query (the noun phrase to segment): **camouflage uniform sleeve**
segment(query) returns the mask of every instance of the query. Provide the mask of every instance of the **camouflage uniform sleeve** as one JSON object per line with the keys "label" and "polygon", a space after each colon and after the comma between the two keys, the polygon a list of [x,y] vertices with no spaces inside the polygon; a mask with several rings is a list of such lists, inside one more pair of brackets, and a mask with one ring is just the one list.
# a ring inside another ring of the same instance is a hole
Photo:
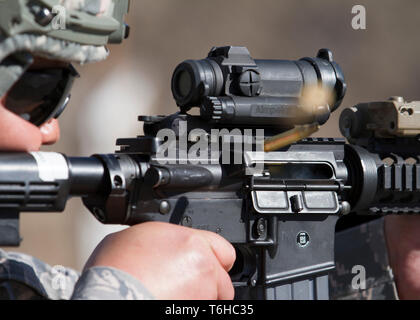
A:
{"label": "camouflage uniform sleeve", "polygon": [[95,267],[87,270],[79,278],[79,273],[71,269],[59,265],[53,267],[29,255],[0,250],[0,300],[38,300],[42,299],[59,300],[67,300],[71,299],[78,300],[142,300],[154,298],[144,286],[135,278],[123,271],[107,267]]}
{"label": "camouflage uniform sleeve", "polygon": [[136,278],[120,270],[108,267],[93,267],[84,272],[77,283],[72,298],[74,300],[150,300],[154,298],[146,288]]}
{"label": "camouflage uniform sleeve", "polygon": [[369,300],[398,300],[398,294],[392,270],[389,263],[387,247],[385,238],[384,225],[384,218],[380,218],[372,221],[349,229],[336,234],[335,241],[335,251],[336,269],[330,273],[329,279],[330,285],[330,295],[331,299],[348,300],[346,299]]}
{"label": "camouflage uniform sleeve", "polygon": [[34,299],[68,300],[72,294],[79,275],[76,271],[62,266],[56,266],[52,267],[45,263],[31,256],[25,254],[9,252],[0,250],[0,299],[12,299],[10,300]]}

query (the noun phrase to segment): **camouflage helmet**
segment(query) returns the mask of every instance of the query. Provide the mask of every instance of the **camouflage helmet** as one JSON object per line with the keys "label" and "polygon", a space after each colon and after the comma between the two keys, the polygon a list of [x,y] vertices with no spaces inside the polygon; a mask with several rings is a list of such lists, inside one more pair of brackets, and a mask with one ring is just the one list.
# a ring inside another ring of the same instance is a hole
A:
{"label": "camouflage helmet", "polygon": [[[124,16],[128,13],[130,0],[0,0],[0,96],[6,93],[23,74],[31,63],[22,52],[49,59],[83,64],[104,60],[108,55],[108,50],[104,46],[109,43],[119,43],[128,36],[129,29],[124,22]],[[5,63],[5,60],[11,56],[18,57],[19,63]]]}

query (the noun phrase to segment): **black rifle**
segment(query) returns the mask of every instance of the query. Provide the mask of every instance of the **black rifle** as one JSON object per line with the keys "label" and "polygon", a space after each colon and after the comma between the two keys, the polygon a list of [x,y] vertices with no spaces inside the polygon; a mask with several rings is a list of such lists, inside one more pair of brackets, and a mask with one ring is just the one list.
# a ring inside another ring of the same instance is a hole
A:
{"label": "black rifle", "polygon": [[[16,153],[0,154],[0,234],[3,245],[19,245],[18,217],[20,212],[63,211],[69,197],[81,197],[87,208],[103,223],[132,225],[148,221],[163,221],[216,232],[234,244],[237,251],[237,260],[230,274],[235,285],[237,299],[328,299],[328,272],[334,268],[334,239],[336,222],[341,216],[353,213],[376,215],[405,212],[420,213],[420,168],[419,159],[420,143],[416,136],[420,133],[413,118],[420,114],[418,104],[397,99],[376,103],[362,104],[344,111],[339,122],[343,133],[352,143],[346,144],[344,139],[308,138],[271,152],[263,152],[259,146],[261,129],[265,129],[263,139],[289,132],[293,127],[325,123],[344,98],[346,86],[340,67],[333,61],[331,51],[321,49],[316,58],[305,58],[298,61],[268,60],[253,60],[245,47],[222,47],[212,49],[207,59],[197,61],[189,60],[178,66],[173,76],[172,91],[181,111],[169,116],[143,116],[144,136],[116,141],[120,148],[116,154],[96,155],[89,158],[68,157],[53,153]],[[312,85],[334,91],[334,103],[303,110],[300,100],[304,87]],[[231,149],[238,142],[249,142],[249,149],[239,152]],[[192,115],[187,112],[194,106],[200,106],[200,115]],[[222,151],[204,148],[214,143],[222,147]],[[224,155],[236,159],[235,163],[225,160]],[[215,129],[224,129],[215,134]]]}

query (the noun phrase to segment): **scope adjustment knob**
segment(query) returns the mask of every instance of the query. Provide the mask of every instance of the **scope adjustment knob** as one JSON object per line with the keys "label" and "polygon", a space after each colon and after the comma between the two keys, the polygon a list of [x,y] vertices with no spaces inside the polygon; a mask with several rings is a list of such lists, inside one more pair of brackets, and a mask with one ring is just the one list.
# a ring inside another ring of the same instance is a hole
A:
{"label": "scope adjustment knob", "polygon": [[261,78],[259,74],[254,70],[247,70],[240,75],[239,80],[239,89],[243,95],[249,97],[253,97],[259,95],[261,92],[262,87],[261,86]]}
{"label": "scope adjustment knob", "polygon": [[218,121],[222,120],[223,114],[223,104],[221,100],[219,98],[215,97],[206,97],[203,102],[200,109],[200,114],[202,118],[207,120],[211,120],[215,122],[220,122]]}

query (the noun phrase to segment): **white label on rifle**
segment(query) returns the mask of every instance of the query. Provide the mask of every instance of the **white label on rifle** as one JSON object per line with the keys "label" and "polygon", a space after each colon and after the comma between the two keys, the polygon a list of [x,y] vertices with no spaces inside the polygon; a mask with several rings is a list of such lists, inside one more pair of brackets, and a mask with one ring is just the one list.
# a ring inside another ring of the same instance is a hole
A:
{"label": "white label on rifle", "polygon": [[39,177],[42,181],[47,182],[52,182],[58,180],[67,180],[69,177],[69,170],[67,162],[65,158],[62,154],[49,152],[32,152],[31,154],[35,159],[37,163],[39,172]]}

